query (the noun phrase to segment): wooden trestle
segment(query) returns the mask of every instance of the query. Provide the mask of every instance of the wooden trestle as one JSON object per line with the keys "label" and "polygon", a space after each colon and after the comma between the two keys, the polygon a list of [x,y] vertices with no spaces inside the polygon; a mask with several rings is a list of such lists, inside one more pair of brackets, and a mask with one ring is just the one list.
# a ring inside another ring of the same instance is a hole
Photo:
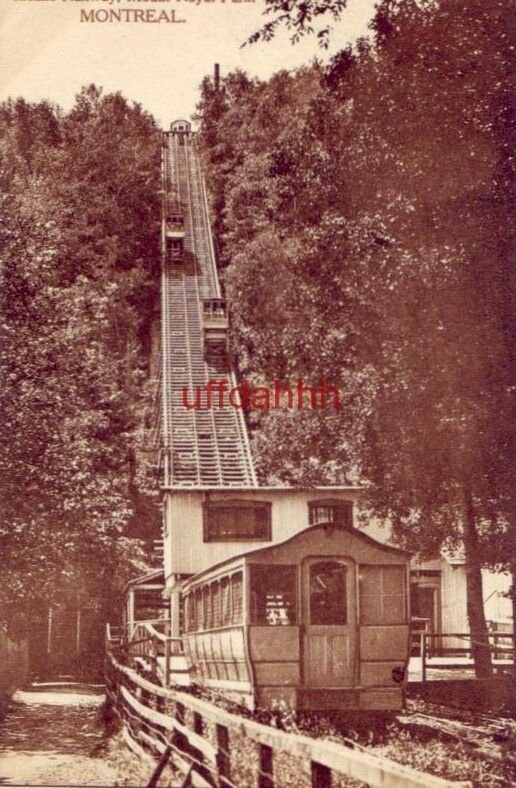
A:
{"label": "wooden trestle", "polygon": [[[243,412],[229,405],[187,409],[183,400],[183,389],[187,390],[189,403],[195,403],[196,387],[203,389],[209,381],[227,380],[229,388],[238,385],[225,357],[206,355],[203,345],[203,299],[221,297],[210,225],[205,187],[193,133],[181,137],[172,133],[165,135],[162,165],[163,194],[162,239],[161,396],[160,411],[161,463],[164,487],[253,487],[257,485]],[[165,225],[167,210],[181,210],[184,217],[184,256],[180,262],[167,259]]]}

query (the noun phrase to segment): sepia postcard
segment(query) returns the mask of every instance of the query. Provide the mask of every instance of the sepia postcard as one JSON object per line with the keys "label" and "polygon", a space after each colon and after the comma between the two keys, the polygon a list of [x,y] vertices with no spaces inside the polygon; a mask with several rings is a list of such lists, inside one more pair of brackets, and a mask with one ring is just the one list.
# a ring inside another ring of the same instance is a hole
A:
{"label": "sepia postcard", "polygon": [[0,783],[6,786],[223,786],[227,788],[337,788],[341,786],[511,786],[516,779],[514,675],[515,545],[513,435],[515,367],[513,95],[514,10],[507,0],[21,0],[0,0]]}

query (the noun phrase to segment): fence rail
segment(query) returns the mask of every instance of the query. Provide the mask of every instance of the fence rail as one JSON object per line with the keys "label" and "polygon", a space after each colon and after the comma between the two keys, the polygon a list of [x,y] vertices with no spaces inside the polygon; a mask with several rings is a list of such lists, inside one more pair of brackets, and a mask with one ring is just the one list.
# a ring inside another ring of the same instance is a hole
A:
{"label": "fence rail", "polygon": [[[124,659],[132,666],[145,666],[149,673],[162,682],[164,686],[170,686],[171,680],[171,665],[172,657],[183,655],[182,638],[172,637],[168,634],[169,628],[169,622],[160,618],[149,621],[135,622],[131,629],[129,638],[124,637],[122,628],[114,628],[108,624],[106,628],[106,643],[108,654],[117,651],[124,654]],[[156,626],[162,626],[166,632],[159,631]]]}
{"label": "fence rail", "polygon": [[[466,669],[474,665],[473,656],[473,648],[475,644],[470,633],[448,633],[421,631],[416,633],[420,639],[419,654],[421,661],[421,681],[426,682],[429,668],[442,668],[447,670]],[[492,658],[492,664],[495,669],[507,669],[514,665],[515,634],[506,632],[488,632],[489,648]]]}
{"label": "fence rail", "polygon": [[362,750],[349,748],[341,744],[286,732],[228,712],[219,707],[186,693],[156,685],[137,674],[135,670],[120,663],[112,652],[107,657],[106,678],[108,697],[118,710],[128,734],[141,747],[152,752],[157,759],[168,753],[188,771],[194,784],[230,788],[243,785],[271,788],[295,784],[300,788],[337,788],[344,783],[342,778],[352,778],[374,786],[389,788],[444,788],[448,786],[472,786],[469,782],[454,782],[423,773]]}

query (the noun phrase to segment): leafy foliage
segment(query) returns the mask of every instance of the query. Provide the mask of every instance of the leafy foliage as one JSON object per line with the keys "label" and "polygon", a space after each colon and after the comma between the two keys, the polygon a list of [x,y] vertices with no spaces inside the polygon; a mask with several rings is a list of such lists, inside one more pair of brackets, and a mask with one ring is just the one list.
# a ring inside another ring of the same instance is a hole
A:
{"label": "leafy foliage", "polygon": [[143,553],[127,538],[136,501],[134,488],[135,442],[143,408],[142,385],[148,373],[149,340],[157,280],[158,197],[160,136],[151,118],[118,94],[105,96],[93,85],[82,90],[68,115],[45,103],[31,105],[21,99],[5,103],[0,109],[0,177],[2,181],[1,268],[1,361],[4,373],[0,462],[4,507],[0,538],[3,560],[2,604],[9,618],[33,613],[39,604],[82,598],[101,608],[136,565],[142,566]]}
{"label": "leafy foliage", "polygon": [[300,378],[317,383],[321,378],[341,389],[344,406],[339,413],[265,414],[255,433],[263,479],[310,483],[360,479],[367,484],[369,502],[378,515],[389,518],[398,542],[430,556],[443,546],[466,548],[472,629],[482,638],[480,564],[509,569],[514,536],[511,497],[511,415],[514,387],[514,297],[510,267],[512,158],[510,144],[513,122],[509,92],[511,52],[508,30],[510,4],[504,0],[488,4],[473,0],[460,8],[450,0],[422,3],[411,0],[383,0],[372,23],[373,39],[341,52],[325,72],[319,65],[259,83],[241,74],[228,75],[218,95],[205,83],[201,103],[210,183],[221,192],[217,205],[222,264],[229,265],[226,277],[239,365],[246,376],[262,380]]}
{"label": "leafy foliage", "polygon": [[247,44],[251,44],[260,41],[270,41],[282,26],[291,32],[291,42],[296,43],[305,35],[315,34],[319,44],[323,49],[328,47],[331,30],[331,26],[325,22],[318,24],[321,17],[331,17],[335,22],[339,20],[347,5],[347,0],[265,0],[265,9],[263,14],[273,18],[248,38]]}

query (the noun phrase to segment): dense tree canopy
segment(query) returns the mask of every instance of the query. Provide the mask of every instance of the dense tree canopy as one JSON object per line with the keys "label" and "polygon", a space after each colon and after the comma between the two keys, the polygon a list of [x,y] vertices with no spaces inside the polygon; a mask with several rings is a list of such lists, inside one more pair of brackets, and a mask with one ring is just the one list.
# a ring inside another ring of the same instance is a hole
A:
{"label": "dense tree canopy", "polygon": [[509,4],[506,0],[420,3],[409,0],[383,0],[372,23],[372,38],[340,53],[325,71],[319,65],[290,74],[280,73],[264,84],[239,73],[228,75],[218,95],[209,82],[204,83],[201,108],[205,156],[216,203],[220,250],[241,372],[258,380],[324,380],[341,388],[344,406],[339,412],[270,413],[263,415],[254,436],[263,479],[325,483],[360,478],[367,486],[370,505],[391,522],[397,539],[428,556],[445,544],[456,548],[464,543],[467,558],[471,625],[478,642],[485,642],[485,624],[481,615],[480,564],[508,568],[513,541],[511,499],[511,413],[514,389],[514,302],[511,271],[511,133]]}
{"label": "dense tree canopy", "polygon": [[92,85],[81,92],[67,115],[47,103],[29,104],[21,99],[0,106],[1,250],[1,359],[4,383],[1,400],[0,469],[2,480],[3,518],[0,528],[0,549],[2,553],[1,605],[18,610],[17,619],[35,612],[37,603],[47,604],[78,595],[89,598],[101,608],[112,591],[143,558],[131,540],[131,518],[139,499],[134,494],[134,458],[137,432],[146,403],[142,394],[148,370],[149,336],[157,287],[159,205],[158,201],[160,136],[150,116],[118,94],[106,95]]}

